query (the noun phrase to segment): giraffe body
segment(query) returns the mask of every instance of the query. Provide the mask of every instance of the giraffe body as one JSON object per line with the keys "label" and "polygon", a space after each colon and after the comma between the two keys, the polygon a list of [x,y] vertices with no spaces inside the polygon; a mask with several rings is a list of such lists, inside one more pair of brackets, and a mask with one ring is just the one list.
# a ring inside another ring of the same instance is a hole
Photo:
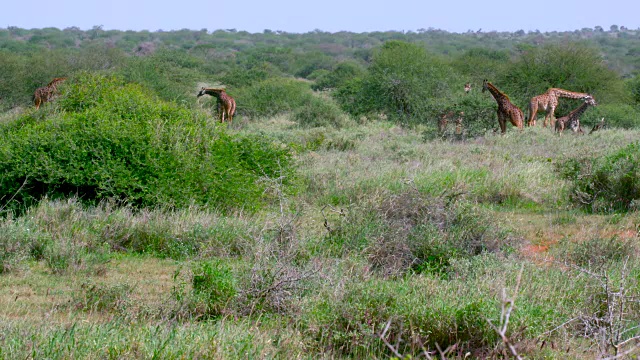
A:
{"label": "giraffe body", "polygon": [[230,122],[231,122],[236,109],[236,104],[235,100],[226,93],[225,89],[217,88],[208,88],[202,87],[201,91],[198,93],[197,98],[206,94],[215,97],[217,100],[217,110],[219,118],[221,123],[224,123],[226,118]]}
{"label": "giraffe body", "polygon": [[45,102],[51,101],[57,93],[57,86],[66,80],[66,78],[62,77],[60,78],[54,78],[48,85],[41,87],[37,88],[34,93],[33,98],[34,104],[37,110]]}
{"label": "giraffe body", "polygon": [[584,133],[580,126],[579,118],[589,106],[596,106],[597,104],[595,100],[590,95],[586,95],[583,99],[584,101],[581,105],[572,111],[567,115],[557,119],[555,126],[555,130],[560,134],[568,127],[575,133]]}
{"label": "giraffe body", "polygon": [[500,91],[492,84],[484,79],[482,92],[488,90],[497,102],[498,106],[497,114],[500,127],[502,133],[506,133],[506,121],[508,120],[519,129],[523,130],[524,116],[522,110],[512,103],[507,95]]}
{"label": "giraffe body", "polygon": [[535,126],[536,122],[536,117],[538,109],[545,111],[545,118],[543,123],[543,127],[549,125],[554,126],[552,118],[558,105],[558,98],[564,98],[581,99],[590,94],[574,92],[558,88],[550,88],[543,94],[535,96],[532,98],[529,104],[529,113],[528,126]]}

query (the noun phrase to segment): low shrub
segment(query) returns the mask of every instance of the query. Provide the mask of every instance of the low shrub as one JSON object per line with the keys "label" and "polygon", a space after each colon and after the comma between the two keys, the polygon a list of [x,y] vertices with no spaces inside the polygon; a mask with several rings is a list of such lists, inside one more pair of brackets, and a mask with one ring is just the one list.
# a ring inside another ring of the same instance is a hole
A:
{"label": "low shrub", "polygon": [[562,161],[556,166],[561,175],[572,182],[571,200],[580,207],[590,212],[599,212],[603,213],[635,210],[640,200],[640,143],[635,142],[609,155],[593,159],[569,159]]}
{"label": "low shrub", "polygon": [[306,128],[319,127],[334,127],[339,128],[345,125],[349,117],[332,101],[313,96],[309,101],[302,106],[295,109],[292,115],[293,120],[297,122],[301,126]]}
{"label": "low shrub", "polygon": [[235,99],[238,105],[237,112],[253,117],[268,117],[283,113],[292,111],[310,102],[313,96],[312,92],[308,84],[294,79],[286,78],[270,78],[256,83],[248,87],[239,89],[235,93]]}
{"label": "low shrub", "polygon": [[173,292],[173,296],[179,305],[174,315],[177,317],[190,319],[192,318],[205,320],[219,317],[228,311],[230,303],[237,293],[236,281],[233,273],[229,265],[219,260],[212,260],[210,261],[201,261],[195,262],[192,266],[192,274],[190,278],[190,291],[187,289],[187,285],[184,278],[180,277],[180,271],[176,272],[174,276],[176,283]]}

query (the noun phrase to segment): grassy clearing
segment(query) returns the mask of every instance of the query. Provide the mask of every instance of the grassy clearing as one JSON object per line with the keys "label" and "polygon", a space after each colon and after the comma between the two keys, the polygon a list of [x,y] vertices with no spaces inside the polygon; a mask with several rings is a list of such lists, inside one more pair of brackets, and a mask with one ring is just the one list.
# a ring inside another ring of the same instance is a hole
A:
{"label": "grassy clearing", "polygon": [[0,334],[0,358],[385,358],[393,353],[378,336],[391,321],[385,338],[392,344],[403,339],[395,351],[416,356],[425,348],[456,346],[451,358],[503,358],[504,344],[486,320],[499,321],[503,288],[512,294],[520,268],[523,274],[508,332],[519,354],[532,358],[592,358],[616,352],[610,345],[637,336],[639,279],[640,225],[637,212],[614,214],[589,214],[575,208],[569,199],[570,183],[558,173],[555,165],[568,158],[605,155],[636,140],[640,133],[634,130],[606,130],[590,136],[557,136],[539,127],[462,141],[424,140],[423,128],[408,129],[373,120],[342,128],[301,128],[287,116],[237,124],[232,131],[273,138],[294,148],[303,191],[285,196],[278,181],[267,180],[271,205],[256,213],[220,213],[200,206],[178,211],[155,209],[136,210],[107,203],[87,208],[74,199],[41,202],[20,216],[6,216],[0,224]]}

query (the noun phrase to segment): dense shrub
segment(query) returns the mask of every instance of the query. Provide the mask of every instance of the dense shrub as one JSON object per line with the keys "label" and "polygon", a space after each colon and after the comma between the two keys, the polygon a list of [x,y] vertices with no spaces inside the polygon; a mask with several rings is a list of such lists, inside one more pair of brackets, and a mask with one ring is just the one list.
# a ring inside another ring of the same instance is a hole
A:
{"label": "dense shrub", "polygon": [[480,91],[483,79],[494,79],[503,72],[505,67],[510,61],[510,56],[508,51],[504,50],[493,50],[485,48],[473,48],[466,51],[461,55],[454,58],[452,62],[452,66],[465,77],[465,82],[471,83],[472,87],[472,91]]}
{"label": "dense shrub", "polygon": [[316,82],[311,86],[315,90],[333,89],[341,86],[344,82],[354,78],[363,76],[365,72],[364,68],[358,63],[354,61],[346,61],[337,64],[330,72],[325,70],[321,73],[320,71],[312,73],[317,75]]}
{"label": "dense shrub", "polygon": [[311,97],[307,103],[297,108],[293,113],[293,120],[297,122],[300,126],[309,128],[314,127],[328,126],[341,128],[348,120],[348,116],[330,99],[325,99],[318,97]]}
{"label": "dense shrub", "polygon": [[[451,68],[439,57],[429,53],[422,47],[415,44],[398,41],[388,41],[379,50],[374,57],[367,73],[363,76],[362,81],[357,81],[357,77],[352,81],[345,82],[335,94],[345,110],[355,115],[359,115],[374,112],[383,112],[393,119],[412,122],[424,122],[433,117],[443,107],[443,103],[448,103],[458,84],[462,90],[463,83]],[[339,98],[343,96],[348,96],[345,100]]]}
{"label": "dense shrub", "polygon": [[2,143],[0,147],[0,197],[7,199],[15,195],[15,200],[24,206],[45,196],[55,197],[76,194],[84,201],[94,201],[106,198],[115,198],[133,205],[183,207],[193,203],[206,204],[224,209],[242,208],[253,209],[263,202],[264,183],[257,181],[264,176],[277,177],[284,174],[286,185],[291,181],[292,159],[290,150],[259,136],[229,136],[222,127],[212,126],[202,114],[153,98],[146,89],[134,84],[127,84],[117,78],[85,74],[74,81],[68,81],[66,93],[51,110],[46,120],[38,122],[31,112],[0,128]]}
{"label": "dense shrub", "polygon": [[562,162],[557,166],[563,176],[572,182],[571,199],[579,206],[590,212],[606,212],[625,211],[637,209],[640,204],[640,143],[633,143],[609,155],[594,159],[583,160],[569,159]]}
{"label": "dense shrub", "polygon": [[[601,55],[597,50],[582,43],[566,43],[527,48],[515,61],[508,65],[504,73],[496,80],[501,90],[507,93],[516,104],[526,112],[530,98],[543,93],[549,88],[553,87],[592,94],[600,104],[624,102],[626,96],[623,82],[617,74],[608,68]],[[579,105],[577,101],[566,100],[560,102],[555,114],[566,114]]]}
{"label": "dense shrub", "polygon": [[289,112],[311,101],[313,95],[308,84],[297,80],[286,78],[269,78],[269,79],[259,82],[247,88],[239,89],[236,93],[235,99],[238,105],[238,112],[253,117],[267,117],[282,113]]}
{"label": "dense shrub", "polygon": [[616,103],[614,104],[603,104],[593,108],[586,112],[584,114],[580,119],[581,124],[586,128],[587,128],[599,122],[603,117],[607,127],[616,128],[623,128],[628,129],[640,127],[640,108],[627,104]]}
{"label": "dense shrub", "polygon": [[201,311],[203,316],[208,317],[215,317],[220,316],[233,298],[237,292],[234,276],[229,267],[221,261],[204,261],[195,264],[193,270],[192,285],[195,305],[202,307]]}

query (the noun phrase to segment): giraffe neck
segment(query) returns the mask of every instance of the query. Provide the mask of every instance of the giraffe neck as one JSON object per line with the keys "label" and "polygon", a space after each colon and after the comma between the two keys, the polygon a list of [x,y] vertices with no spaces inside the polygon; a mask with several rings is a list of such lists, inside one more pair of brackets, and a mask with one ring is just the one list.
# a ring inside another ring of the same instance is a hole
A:
{"label": "giraffe neck", "polygon": [[553,88],[549,89],[549,93],[551,93],[557,97],[569,98],[574,99],[584,98],[584,97],[589,95],[585,93],[574,92],[558,88]]}
{"label": "giraffe neck", "polygon": [[218,99],[220,99],[221,95],[222,95],[223,91],[216,89],[205,89],[205,93]]}
{"label": "giraffe neck", "polygon": [[510,100],[508,96],[496,88],[493,84],[489,83],[487,83],[487,87],[490,92],[496,101],[499,105],[503,105],[510,102]]}
{"label": "giraffe neck", "polygon": [[567,117],[568,121],[572,121],[581,116],[590,105],[586,102],[582,104],[567,115]]}

